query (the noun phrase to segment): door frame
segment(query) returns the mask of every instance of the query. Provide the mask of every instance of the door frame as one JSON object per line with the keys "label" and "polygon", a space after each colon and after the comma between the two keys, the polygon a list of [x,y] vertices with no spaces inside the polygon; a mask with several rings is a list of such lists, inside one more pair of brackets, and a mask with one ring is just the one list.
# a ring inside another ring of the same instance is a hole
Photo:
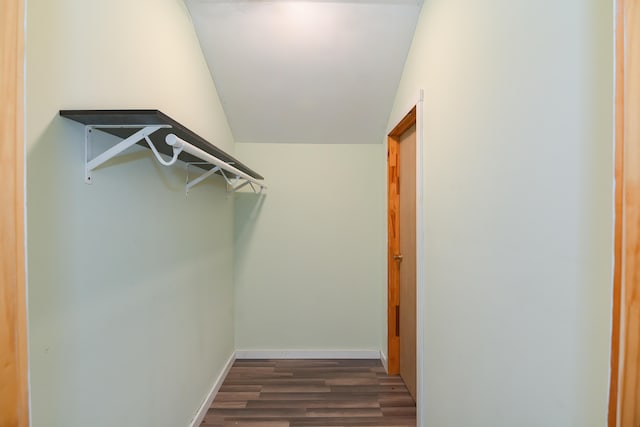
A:
{"label": "door frame", "polygon": [[393,254],[396,248],[392,247],[390,215],[393,201],[399,199],[391,193],[398,190],[390,180],[393,173],[389,159],[391,149],[397,151],[398,138],[415,123],[416,129],[416,258],[416,383],[416,405],[417,413],[416,418],[418,427],[423,425],[422,397],[424,392],[422,377],[424,362],[424,311],[425,291],[424,268],[424,256],[425,234],[423,216],[424,207],[423,190],[424,183],[423,162],[423,108],[424,92],[421,88],[416,101],[412,102],[408,108],[402,110],[402,115],[392,120],[392,128],[388,130],[386,142],[387,160],[387,264],[387,353],[385,357],[387,372],[391,374],[399,373],[399,340],[395,337],[396,319],[395,306],[397,302],[399,289],[392,289],[394,266]]}
{"label": "door frame", "polygon": [[640,124],[637,120],[625,120],[625,117],[636,117],[640,112],[640,83],[639,79],[629,80],[625,76],[637,76],[640,71],[640,43],[629,36],[640,29],[640,0],[615,0],[616,11],[615,28],[615,181],[614,275],[612,313],[611,364],[608,423],[609,427],[633,427],[640,419],[640,341],[638,332],[640,328],[640,314],[637,309],[640,302],[640,229],[638,225],[640,218]]}
{"label": "door frame", "polygon": [[0,0],[0,51],[3,57],[0,66],[0,114],[0,301],[0,350],[0,425],[5,426],[27,427],[29,423],[29,401],[28,376],[25,247],[25,206],[24,101],[24,41],[25,15],[24,0]]}

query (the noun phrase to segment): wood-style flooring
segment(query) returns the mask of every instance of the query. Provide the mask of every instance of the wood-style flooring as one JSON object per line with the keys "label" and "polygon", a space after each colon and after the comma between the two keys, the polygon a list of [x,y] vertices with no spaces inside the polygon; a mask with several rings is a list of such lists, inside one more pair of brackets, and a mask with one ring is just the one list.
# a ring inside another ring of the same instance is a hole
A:
{"label": "wood-style flooring", "polygon": [[416,410],[415,405],[400,376],[387,376],[379,360],[236,360],[206,416],[201,426],[270,427],[337,426],[416,426]]}

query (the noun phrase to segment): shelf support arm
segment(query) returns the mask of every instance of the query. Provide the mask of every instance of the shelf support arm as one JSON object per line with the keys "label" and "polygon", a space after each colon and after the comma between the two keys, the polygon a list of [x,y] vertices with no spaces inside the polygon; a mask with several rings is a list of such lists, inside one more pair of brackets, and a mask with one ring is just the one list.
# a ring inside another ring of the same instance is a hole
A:
{"label": "shelf support arm", "polygon": [[172,158],[168,161],[164,160],[149,137],[145,134],[144,138],[152,151],[156,158],[159,163],[165,166],[169,166],[174,164],[178,159],[178,157],[182,150],[182,146],[172,146],[173,152]]}
{"label": "shelf support arm", "polygon": [[[85,126],[85,182],[90,184],[92,180],[91,172],[106,162],[142,140],[148,138],[148,136],[160,129],[170,127],[167,125],[154,125],[146,126],[94,158],[88,159],[91,155],[90,150],[91,133],[96,129],[105,128],[110,126],[90,125]],[[119,127],[129,127],[127,126],[116,126]]]}
{"label": "shelf support arm", "polygon": [[233,188],[234,193],[235,192],[248,185],[251,185],[252,188],[255,193],[255,187],[253,187],[253,184],[249,181],[244,181],[243,183],[239,184]]}
{"label": "shelf support arm", "polygon": [[215,167],[204,173],[192,180],[187,182],[186,187],[186,191],[189,192],[189,190],[193,187],[206,179],[220,170],[220,166],[215,166]]}

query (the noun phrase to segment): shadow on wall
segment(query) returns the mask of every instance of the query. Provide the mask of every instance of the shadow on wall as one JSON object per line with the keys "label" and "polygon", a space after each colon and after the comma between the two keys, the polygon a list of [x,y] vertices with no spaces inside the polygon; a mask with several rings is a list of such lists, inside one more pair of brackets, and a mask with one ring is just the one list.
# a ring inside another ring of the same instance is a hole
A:
{"label": "shadow on wall", "polygon": [[[601,100],[611,98],[611,86],[601,82],[613,82],[612,67],[601,66],[603,57],[613,64],[609,34],[613,34],[614,28],[607,28],[605,39],[600,31],[589,31],[589,44],[593,48],[583,67],[587,78],[582,80],[581,93],[585,94],[585,104],[599,106],[587,110],[583,119],[587,129],[586,134],[594,136],[582,138],[580,142],[585,147],[581,152],[584,158],[576,158],[577,180],[585,184],[581,195],[583,206],[581,217],[576,218],[581,242],[578,246],[581,256],[592,268],[576,271],[577,279],[585,288],[589,288],[580,313],[581,317],[579,324],[588,326],[576,329],[576,335],[582,335],[584,340],[591,343],[592,351],[585,352],[577,350],[574,356],[576,360],[584,359],[584,363],[578,364],[581,368],[575,376],[581,380],[580,391],[575,397],[577,408],[586,402],[595,407],[601,406],[606,397],[606,392],[600,395],[603,400],[593,400],[594,393],[587,392],[595,382],[592,367],[597,366],[604,367],[609,365],[609,345],[603,346],[592,337],[598,336],[608,344],[612,319],[610,310],[603,305],[603,301],[612,302],[612,273],[609,261],[613,250],[611,235],[613,221],[611,204],[602,203],[603,197],[592,197],[593,194],[615,196],[610,192],[615,183],[612,155],[614,149],[611,136],[614,117],[610,104]],[[589,10],[590,28],[601,28],[602,17],[607,15],[611,6],[605,3],[594,2]],[[608,375],[599,375],[599,390],[607,390],[609,383]]]}
{"label": "shadow on wall", "polygon": [[[245,191],[236,193],[235,206],[235,239],[236,243],[249,240],[254,232],[257,220],[264,204],[266,197],[266,193],[257,193]],[[235,262],[242,263],[241,257],[237,257]]]}

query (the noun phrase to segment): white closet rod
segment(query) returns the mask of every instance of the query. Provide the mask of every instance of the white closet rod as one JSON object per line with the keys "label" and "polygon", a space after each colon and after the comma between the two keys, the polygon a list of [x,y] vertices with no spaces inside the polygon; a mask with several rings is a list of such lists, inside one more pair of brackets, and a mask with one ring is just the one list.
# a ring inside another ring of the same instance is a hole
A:
{"label": "white closet rod", "polygon": [[229,172],[239,178],[241,178],[249,182],[257,185],[263,189],[267,188],[265,184],[259,181],[229,164],[206,152],[198,148],[178,137],[174,134],[170,133],[165,136],[166,143],[176,149],[182,150],[218,167],[222,170]]}

